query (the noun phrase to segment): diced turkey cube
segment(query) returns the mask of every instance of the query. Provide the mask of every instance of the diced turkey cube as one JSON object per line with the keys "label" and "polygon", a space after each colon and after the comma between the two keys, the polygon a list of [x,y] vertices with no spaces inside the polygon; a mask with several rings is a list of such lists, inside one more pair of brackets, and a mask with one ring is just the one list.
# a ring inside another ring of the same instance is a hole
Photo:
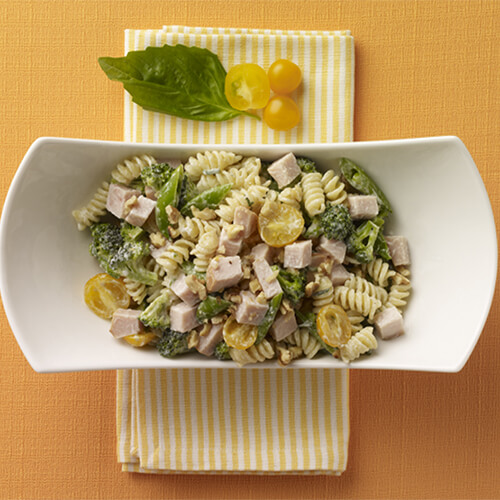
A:
{"label": "diced turkey cube", "polygon": [[207,289],[209,293],[218,291],[235,285],[242,279],[243,275],[241,264],[241,260],[239,256],[223,257],[217,256],[212,259],[208,267],[206,275]]}
{"label": "diced turkey cube", "polygon": [[275,249],[271,247],[265,243],[260,243],[253,247],[250,254],[255,260],[260,258],[266,261],[271,264],[275,255]]}
{"label": "diced turkey cube", "polygon": [[408,241],[405,236],[387,236],[385,237],[394,266],[406,265],[410,265],[411,262]]}
{"label": "diced turkey cube", "polygon": [[318,245],[318,249],[323,252],[332,257],[334,263],[341,263],[344,261],[346,253],[346,244],[341,241],[333,239],[329,240],[325,236],[321,236],[320,240],[320,244]]}
{"label": "diced turkey cube", "polygon": [[271,334],[275,340],[279,342],[294,332],[297,328],[297,324],[294,311],[289,311],[285,314],[279,313],[276,319],[271,327]]}
{"label": "diced turkey cube", "polygon": [[348,195],[347,197],[348,207],[350,215],[353,220],[370,219],[376,216],[379,212],[379,208],[376,196],[372,195]]}
{"label": "diced turkey cube", "polygon": [[113,314],[111,325],[109,331],[115,338],[119,338],[140,333],[145,329],[139,318],[141,312],[140,310],[126,309],[117,309]]}
{"label": "diced turkey cube", "polygon": [[244,230],[243,237],[247,238],[254,233],[257,228],[257,224],[258,218],[256,214],[247,208],[242,206],[238,206],[234,212],[234,218],[233,220],[234,224],[243,226]]}
{"label": "diced turkey cube", "polygon": [[382,340],[389,340],[403,334],[404,330],[403,317],[396,307],[388,307],[377,314],[374,318],[375,330]]}
{"label": "diced turkey cube", "polygon": [[258,258],[253,263],[253,268],[255,272],[257,278],[266,298],[266,299],[270,299],[283,291],[276,277],[275,272],[271,268],[269,264],[266,260]]}
{"label": "diced turkey cube", "polygon": [[241,302],[237,307],[235,315],[237,322],[242,324],[259,325],[261,324],[268,309],[268,305],[260,303],[252,292],[245,291],[240,292]]}
{"label": "diced turkey cube", "polygon": [[171,286],[171,290],[184,302],[191,306],[193,306],[199,303],[200,299],[199,295],[193,292],[188,286],[186,282],[186,276],[182,273],[174,282]]}
{"label": "diced turkey cube", "polygon": [[306,240],[293,243],[285,246],[284,251],[284,267],[287,268],[299,269],[307,267],[311,264],[312,256],[312,240]]}
{"label": "diced turkey cube", "polygon": [[195,348],[202,354],[206,356],[211,356],[214,352],[215,348],[219,342],[223,341],[223,323],[212,325],[210,330],[207,335],[199,337],[198,343]]}
{"label": "diced turkey cube", "polygon": [[126,221],[135,226],[143,226],[146,221],[152,213],[156,206],[156,202],[144,196],[140,195],[137,200],[132,206],[129,213],[125,218]]}
{"label": "diced turkey cube", "polygon": [[240,225],[233,224],[223,228],[220,234],[219,244],[218,251],[222,254],[228,256],[235,256],[240,252],[242,245],[244,237],[244,228]]}
{"label": "diced turkey cube", "polygon": [[330,277],[333,286],[342,286],[350,278],[350,274],[342,264],[335,264],[332,268],[330,275]]}
{"label": "diced turkey cube", "polygon": [[297,163],[296,159],[293,153],[289,153],[278,160],[274,161],[268,169],[268,173],[275,179],[280,189],[291,183],[301,172],[301,170]]}
{"label": "diced turkey cube", "polygon": [[126,204],[128,200],[134,196],[138,197],[141,195],[140,191],[128,187],[121,184],[111,183],[109,189],[107,198],[106,209],[118,218],[123,219],[127,214],[127,209]]}
{"label": "diced turkey cube", "polygon": [[191,306],[184,302],[181,302],[170,307],[170,311],[171,329],[178,332],[187,332],[195,328],[200,324],[196,317],[197,305]]}

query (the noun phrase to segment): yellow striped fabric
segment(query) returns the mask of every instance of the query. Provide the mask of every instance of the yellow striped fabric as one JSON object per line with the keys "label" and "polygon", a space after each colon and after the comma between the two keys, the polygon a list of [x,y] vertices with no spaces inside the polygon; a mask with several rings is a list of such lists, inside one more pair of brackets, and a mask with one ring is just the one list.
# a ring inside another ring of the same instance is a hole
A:
{"label": "yellow striped fabric", "polygon": [[[294,369],[284,368],[122,370],[117,372],[117,454],[124,471],[151,473],[240,473],[283,474],[340,474],[346,469],[349,428],[348,369]],[[274,132],[252,118],[242,118],[220,123],[195,122],[145,111],[133,104],[129,95],[125,93],[125,141],[196,144],[336,142],[352,140],[354,81],[354,43],[349,31],[321,32],[231,29],[170,26],[159,30],[126,30],[125,35],[125,51],[140,50],[146,47],[180,43],[208,48],[217,54],[226,69],[240,62],[256,62],[266,68],[277,58],[294,60],[303,69],[304,83],[295,97],[303,113],[301,124],[291,132]]]}

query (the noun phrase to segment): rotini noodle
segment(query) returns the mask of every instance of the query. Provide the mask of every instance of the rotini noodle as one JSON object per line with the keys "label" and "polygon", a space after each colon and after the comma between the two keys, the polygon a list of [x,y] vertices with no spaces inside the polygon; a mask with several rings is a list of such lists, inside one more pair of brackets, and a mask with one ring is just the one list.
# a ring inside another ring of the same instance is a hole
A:
{"label": "rotini noodle", "polygon": [[221,151],[208,151],[204,153],[199,153],[195,156],[190,157],[184,166],[184,170],[190,179],[195,182],[199,181],[203,173],[207,171],[217,170],[221,171],[230,166],[240,161],[242,157],[231,152]]}
{"label": "rotini noodle", "polygon": [[302,188],[299,183],[295,186],[286,188],[281,192],[280,192],[278,196],[278,200],[295,208],[300,209],[300,204],[302,200],[303,196]]}
{"label": "rotini noodle", "polygon": [[85,229],[93,224],[98,222],[102,216],[106,213],[106,207],[109,188],[109,182],[103,182],[99,188],[98,188],[93,197],[87,205],[79,209],[73,211],[72,215],[76,221],[78,229],[81,231]]}
{"label": "rotini noodle", "polygon": [[241,350],[230,348],[229,351],[231,357],[238,365],[243,366],[247,364],[258,363],[275,357],[275,351],[271,343],[266,339],[265,339],[257,345],[252,345],[248,350]]}
{"label": "rotini noodle", "polygon": [[345,281],[344,286],[369,295],[381,301],[382,305],[387,301],[388,295],[387,291],[383,288],[379,286],[375,285],[364,278],[360,276],[355,276]]}
{"label": "rotini noodle", "polygon": [[172,278],[177,272],[181,264],[185,261],[189,259],[190,252],[195,246],[193,242],[183,238],[179,238],[167,247],[163,253],[158,257],[155,258],[156,262],[165,270],[167,277]]}
{"label": "rotini noodle", "polygon": [[362,264],[361,268],[363,272],[368,274],[374,281],[378,285],[385,288],[388,284],[390,278],[395,275],[395,271],[390,269],[389,263],[383,261],[381,258],[378,258],[367,264]]}
{"label": "rotini noodle", "polygon": [[369,320],[373,320],[374,316],[381,306],[381,301],[365,293],[354,290],[344,286],[339,286],[334,289],[333,299],[335,303],[342,306],[346,310],[350,309],[359,312],[368,317]]}
{"label": "rotini noodle", "polygon": [[325,194],[326,199],[332,204],[339,204],[345,201],[347,197],[347,194],[345,190],[345,185],[339,180],[339,176],[335,174],[334,170],[329,170],[322,175],[321,183]]}
{"label": "rotini noodle", "polygon": [[191,252],[191,254],[195,256],[194,262],[196,271],[201,272],[206,272],[211,259],[215,256],[219,243],[219,236],[215,230],[211,230],[204,233],[200,238],[197,244]]}
{"label": "rotini noodle", "polygon": [[373,334],[373,327],[365,327],[350,338],[347,343],[340,347],[340,354],[342,361],[348,363],[358,358],[363,354],[371,350],[376,349],[378,345],[375,337]]}
{"label": "rotini noodle", "polygon": [[333,303],[334,289],[331,280],[327,276],[322,275],[314,277],[316,278],[319,284],[319,288],[314,292],[313,297],[313,311],[316,315],[320,309],[326,305]]}
{"label": "rotini noodle", "polygon": [[399,273],[396,273],[392,278],[392,283],[389,290],[388,298],[386,304],[388,306],[390,305],[396,307],[401,313],[407,304],[407,299],[410,295],[411,285],[410,280],[406,277]]}
{"label": "rotini noodle", "polygon": [[121,164],[120,162],[111,173],[111,177],[115,182],[127,185],[133,180],[140,176],[141,172],[144,167],[153,165],[157,163],[157,161],[153,156],[146,154],[137,156],[124,160]]}
{"label": "rotini noodle", "polygon": [[326,209],[325,200],[325,195],[322,187],[321,180],[322,178],[320,172],[314,172],[303,175],[302,180],[303,199],[304,207],[310,217],[321,214]]}
{"label": "rotini noodle", "polygon": [[238,189],[247,186],[260,184],[260,161],[256,158],[247,158],[239,164],[226,170],[220,170],[216,169],[211,171],[209,169],[202,174],[197,184],[198,191],[205,191],[218,185],[231,184],[234,189]]}
{"label": "rotini noodle", "polygon": [[314,336],[310,334],[307,328],[300,328],[290,335],[284,339],[288,344],[300,347],[303,353],[306,358],[311,359],[315,356],[322,347],[318,340]]}

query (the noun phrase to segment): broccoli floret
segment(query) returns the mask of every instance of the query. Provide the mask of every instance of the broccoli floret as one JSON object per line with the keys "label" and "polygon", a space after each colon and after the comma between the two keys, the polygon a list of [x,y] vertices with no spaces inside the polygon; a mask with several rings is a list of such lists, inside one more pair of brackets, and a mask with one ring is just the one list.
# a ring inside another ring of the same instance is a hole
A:
{"label": "broccoli floret", "polygon": [[347,240],[347,251],[355,257],[359,262],[364,263],[370,262],[374,259],[375,251],[375,245],[380,229],[373,221],[369,220],[362,224],[351,234]]}
{"label": "broccoli floret", "polygon": [[157,345],[157,349],[162,356],[170,358],[183,354],[189,351],[188,342],[188,333],[181,333],[168,329],[163,332],[163,335]]}
{"label": "broccoli floret", "polygon": [[229,348],[228,344],[224,341],[220,341],[216,346],[214,351],[214,355],[217,359],[223,361],[232,359],[231,358],[229,352]]}
{"label": "broccoli floret", "polygon": [[149,253],[149,245],[141,238],[143,230],[124,222],[121,226],[109,223],[101,223],[91,226],[92,241],[90,245],[90,253],[98,260],[99,264],[107,273],[116,278],[122,277],[126,277],[147,285],[151,285],[155,284],[158,278],[156,273],[148,270],[144,264],[144,259]]}
{"label": "broccoli floret", "polygon": [[314,161],[308,158],[304,157],[297,157],[296,160],[298,165],[304,174],[305,173],[313,173],[317,172],[317,170],[316,165]]}
{"label": "broccoli floret", "polygon": [[171,297],[169,293],[164,293],[159,296],[143,311],[139,317],[139,319],[146,327],[163,330],[168,328],[170,325],[170,320],[168,308],[171,302]]}
{"label": "broccoli floret", "polygon": [[148,166],[144,167],[141,172],[141,179],[144,185],[152,187],[156,191],[160,191],[161,189],[168,180],[174,170],[166,163],[161,163]]}
{"label": "broccoli floret", "polygon": [[311,219],[310,223],[304,233],[304,237],[307,239],[318,238],[323,234],[323,230],[321,226],[321,217],[319,216],[315,216]]}
{"label": "broccoli floret", "polygon": [[320,226],[323,233],[328,239],[335,239],[341,241],[345,241],[355,229],[347,207],[343,205],[333,205],[329,204],[320,216]]}
{"label": "broccoli floret", "polygon": [[304,296],[305,294],[305,287],[307,283],[305,272],[304,270],[286,270],[277,266],[273,266],[273,270],[279,270],[277,278],[286,297],[293,305],[297,305]]}

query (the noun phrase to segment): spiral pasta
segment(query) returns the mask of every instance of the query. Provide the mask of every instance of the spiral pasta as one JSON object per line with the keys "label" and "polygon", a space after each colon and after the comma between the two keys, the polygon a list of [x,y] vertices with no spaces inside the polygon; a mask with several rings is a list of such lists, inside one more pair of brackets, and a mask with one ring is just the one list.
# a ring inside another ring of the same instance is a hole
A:
{"label": "spiral pasta", "polygon": [[190,179],[195,182],[199,181],[203,173],[207,171],[217,170],[221,171],[230,166],[240,161],[242,157],[231,152],[221,151],[208,151],[203,153],[199,153],[195,156],[190,157],[184,166],[184,170]]}
{"label": "spiral pasta", "polygon": [[333,170],[329,170],[324,173],[321,180],[321,184],[326,198],[330,203],[335,205],[343,202],[346,200],[347,196],[344,183],[340,182],[339,177]]}
{"label": "spiral pasta", "polygon": [[[152,289],[161,289],[164,287],[160,280],[155,285],[149,286],[127,277],[126,276],[123,280],[127,292],[132,299],[139,305],[150,295]],[[160,279],[165,273],[164,269],[150,256],[146,258],[145,264],[145,268],[149,271],[155,272]]]}
{"label": "spiral pasta", "polygon": [[299,347],[304,355],[308,359],[312,359],[318,352],[322,347],[320,343],[314,336],[310,334],[307,328],[299,328],[289,336],[285,338],[285,342],[291,345]]}
{"label": "spiral pasta", "polygon": [[365,321],[365,317],[360,313],[357,311],[351,310],[347,310],[346,313],[351,324],[351,326],[352,332],[356,332],[360,331],[363,327],[363,322]]}
{"label": "spiral pasta", "polygon": [[319,275],[314,278],[319,284],[319,288],[314,292],[313,297],[313,312],[317,314],[322,307],[329,304],[333,303],[334,293],[334,289],[331,280],[327,276],[323,275]]}
{"label": "spiral pasta", "polygon": [[153,156],[146,154],[137,156],[126,159],[121,163],[117,165],[111,173],[111,177],[115,182],[127,185],[133,180],[140,176],[141,172],[144,167],[153,165],[157,163],[157,161]]}
{"label": "spiral pasta", "polygon": [[304,208],[310,217],[321,214],[326,209],[325,200],[325,196],[321,182],[322,178],[320,172],[314,172],[303,175],[301,183],[302,184]]}
{"label": "spiral pasta", "polygon": [[262,205],[266,198],[267,192],[270,190],[265,186],[253,185],[246,189],[234,190],[227,196],[222,204],[216,209],[216,213],[219,218],[226,222],[231,223],[233,222],[235,208],[242,206],[248,208],[254,208]]}
{"label": "spiral pasta", "polygon": [[229,353],[231,357],[239,366],[243,366],[247,364],[258,363],[275,357],[275,351],[272,344],[266,339],[265,339],[257,345],[252,345],[248,350],[240,350],[232,348],[229,349]]}
{"label": "spiral pasta", "polygon": [[215,230],[209,230],[201,236],[197,244],[191,252],[191,254],[195,256],[194,263],[196,271],[201,272],[206,272],[211,259],[215,256],[219,243],[219,236]]}
{"label": "spiral pasta", "polygon": [[333,299],[335,303],[341,306],[346,310],[350,309],[359,312],[368,317],[369,320],[373,320],[375,314],[380,308],[382,304],[381,301],[365,293],[351,289],[345,286],[339,286],[334,289]]}
{"label": "spiral pasta", "polygon": [[159,256],[155,258],[156,262],[165,270],[167,277],[172,278],[177,272],[181,264],[185,261],[189,259],[190,252],[195,246],[193,242],[183,238],[179,238],[167,247]]}
{"label": "spiral pasta", "polygon": [[197,217],[185,217],[181,216],[178,221],[177,230],[180,236],[188,240],[196,243],[203,234],[210,230],[215,230],[219,235],[221,227],[218,221],[209,221],[203,220]]}
{"label": "spiral pasta", "polygon": [[407,299],[410,295],[411,285],[410,280],[402,274],[396,273],[392,278],[392,283],[390,287],[387,301],[386,305],[389,306],[391,305],[397,308],[400,312],[404,309],[407,304]]}
{"label": "spiral pasta", "polygon": [[211,171],[207,170],[202,174],[197,184],[198,191],[205,191],[218,185],[231,184],[233,188],[238,189],[247,186],[261,183],[259,174],[261,166],[259,158],[252,157],[246,158],[239,164],[225,170],[215,169]]}
{"label": "spiral pasta", "polygon": [[373,327],[365,327],[350,338],[347,343],[340,347],[340,354],[342,361],[348,363],[358,358],[363,354],[371,350],[376,349],[378,345],[375,337],[373,334]]}
{"label": "spiral pasta", "polygon": [[93,224],[98,222],[102,216],[106,213],[107,198],[109,190],[109,182],[103,182],[87,205],[79,209],[73,210],[72,215],[77,223],[77,227],[81,231],[85,229]]}
{"label": "spiral pasta", "polygon": [[387,291],[382,287],[375,285],[364,278],[360,276],[354,276],[346,281],[343,285],[347,287],[360,292],[365,293],[379,300],[383,304],[387,301],[388,295]]}
{"label": "spiral pasta", "polygon": [[300,209],[300,204],[303,197],[303,193],[301,185],[297,183],[297,185],[293,187],[289,187],[280,192],[278,196],[278,200],[283,203],[287,204],[295,208]]}
{"label": "spiral pasta", "polygon": [[390,269],[389,263],[383,261],[381,258],[378,258],[366,264],[362,264],[361,268],[363,272],[368,274],[373,280],[376,284],[382,287],[387,287],[390,278],[395,275],[395,271]]}

